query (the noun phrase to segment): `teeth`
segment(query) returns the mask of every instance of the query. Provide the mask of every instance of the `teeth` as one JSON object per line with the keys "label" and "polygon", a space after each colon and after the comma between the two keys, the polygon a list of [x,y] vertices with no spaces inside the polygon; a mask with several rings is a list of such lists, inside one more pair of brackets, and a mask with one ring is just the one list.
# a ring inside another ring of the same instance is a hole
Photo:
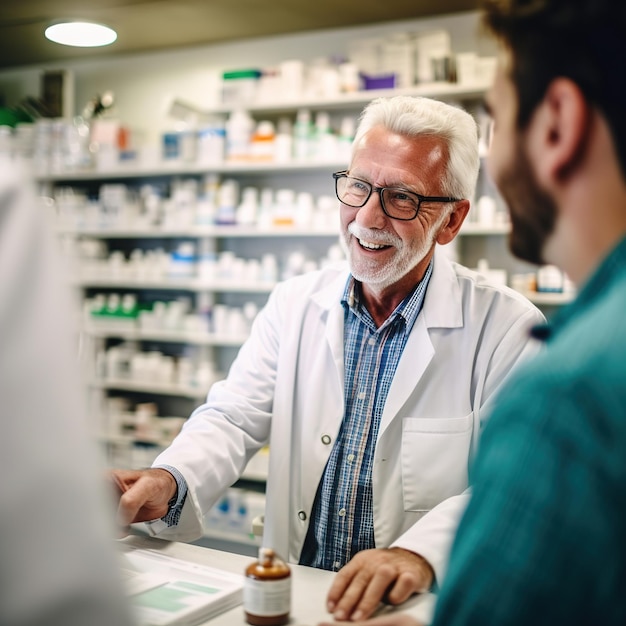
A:
{"label": "teeth", "polygon": [[374,250],[378,250],[387,247],[386,245],[369,242],[359,239],[359,241],[360,245],[368,249]]}

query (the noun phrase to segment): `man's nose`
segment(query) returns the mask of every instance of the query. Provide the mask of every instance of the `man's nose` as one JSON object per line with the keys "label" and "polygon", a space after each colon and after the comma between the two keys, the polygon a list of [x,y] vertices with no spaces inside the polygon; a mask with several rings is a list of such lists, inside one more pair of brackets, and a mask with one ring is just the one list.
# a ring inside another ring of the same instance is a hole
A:
{"label": "man's nose", "polygon": [[358,209],[355,221],[360,225],[371,228],[383,228],[387,222],[387,217],[382,208],[380,193],[376,191],[373,191],[364,206]]}

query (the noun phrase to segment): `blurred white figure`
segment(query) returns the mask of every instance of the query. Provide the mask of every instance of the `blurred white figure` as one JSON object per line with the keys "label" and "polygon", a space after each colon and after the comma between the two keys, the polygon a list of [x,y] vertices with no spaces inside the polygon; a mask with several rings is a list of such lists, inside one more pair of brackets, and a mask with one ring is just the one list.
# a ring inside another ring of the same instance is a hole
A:
{"label": "blurred white figure", "polygon": [[0,429],[0,624],[14,626],[113,626],[131,624],[117,571],[113,529],[102,520],[113,519],[112,508],[107,516],[104,493],[106,482],[98,469],[96,444],[89,436],[76,355],[76,337],[71,333],[72,303],[57,253],[49,217],[40,207],[27,177],[19,172],[16,164],[3,159],[0,169]]}

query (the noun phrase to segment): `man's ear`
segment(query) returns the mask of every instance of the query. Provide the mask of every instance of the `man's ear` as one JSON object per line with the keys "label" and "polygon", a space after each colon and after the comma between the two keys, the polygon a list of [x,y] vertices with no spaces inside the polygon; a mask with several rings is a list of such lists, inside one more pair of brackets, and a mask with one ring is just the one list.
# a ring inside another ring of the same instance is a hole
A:
{"label": "man's ear", "polygon": [[533,114],[528,129],[528,153],[533,163],[538,182],[546,189],[550,189],[565,179],[577,165],[584,151],[588,135],[591,111],[588,103],[577,85],[567,78],[557,78],[550,83],[542,100]]}
{"label": "man's ear", "polygon": [[470,206],[469,200],[460,200],[455,203],[452,211],[444,224],[440,229],[439,233],[436,239],[437,243],[444,245],[450,242],[454,239],[461,227],[468,213]]}

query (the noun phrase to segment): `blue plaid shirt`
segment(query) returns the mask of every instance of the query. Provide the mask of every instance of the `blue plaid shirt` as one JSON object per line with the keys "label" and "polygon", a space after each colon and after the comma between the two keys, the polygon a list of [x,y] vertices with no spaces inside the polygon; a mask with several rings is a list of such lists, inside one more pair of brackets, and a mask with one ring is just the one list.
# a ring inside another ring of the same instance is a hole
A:
{"label": "blue plaid shirt", "polygon": [[337,571],[359,551],[375,547],[372,499],[372,466],[379,425],[389,389],[408,337],[422,306],[433,265],[431,260],[423,279],[378,329],[361,300],[358,285],[352,277],[347,282],[342,301],[345,310],[344,327],[345,410],[342,424],[317,491],[308,532],[300,559],[301,564]]}

